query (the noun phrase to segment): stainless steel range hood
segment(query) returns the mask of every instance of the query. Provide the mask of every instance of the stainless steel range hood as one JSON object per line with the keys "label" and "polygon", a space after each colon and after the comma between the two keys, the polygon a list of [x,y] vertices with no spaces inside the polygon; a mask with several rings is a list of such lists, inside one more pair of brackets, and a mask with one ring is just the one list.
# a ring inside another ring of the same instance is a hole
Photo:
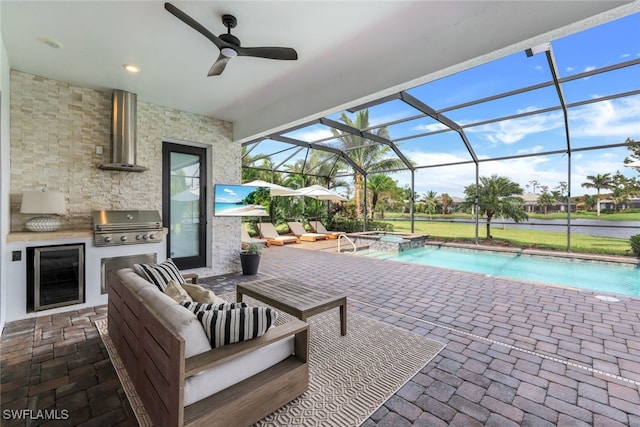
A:
{"label": "stainless steel range hood", "polygon": [[137,98],[136,94],[120,90],[114,90],[112,100],[112,106],[113,110],[112,117],[111,142],[111,162],[99,166],[100,169],[136,172],[142,172],[147,170],[147,168],[136,164],[136,127],[137,105]]}

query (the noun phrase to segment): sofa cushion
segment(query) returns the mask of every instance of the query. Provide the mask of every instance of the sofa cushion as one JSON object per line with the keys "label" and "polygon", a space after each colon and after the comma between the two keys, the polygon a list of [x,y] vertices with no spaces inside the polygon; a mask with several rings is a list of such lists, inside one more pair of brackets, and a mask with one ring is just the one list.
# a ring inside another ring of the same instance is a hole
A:
{"label": "sofa cushion", "polygon": [[164,321],[168,329],[184,339],[185,345],[185,357],[190,357],[211,350],[211,346],[208,338],[201,324],[193,313],[185,309],[177,302],[165,294],[160,292],[154,287],[150,287],[141,290],[138,294],[156,314],[156,316]]}
{"label": "sofa cushion", "polygon": [[172,280],[174,280],[178,283],[185,284],[186,282],[174,262],[170,258],[160,264],[134,264],[134,271],[148,281],[154,284],[163,292],[165,291],[167,283]]}
{"label": "sofa cushion", "polygon": [[117,271],[116,273],[122,283],[128,287],[132,292],[137,293],[142,289],[149,288],[157,291],[157,287],[139,275],[134,272],[131,268],[125,268]]}
{"label": "sofa cushion", "polygon": [[249,307],[226,310],[214,310],[200,311],[196,315],[202,324],[205,332],[210,342],[211,347],[216,348],[224,345],[259,337],[265,333],[277,319],[278,312],[271,308],[265,307]]}
{"label": "sofa cushion", "polygon": [[227,310],[239,308],[245,308],[249,306],[243,302],[237,303],[231,303],[227,302],[220,304],[205,304],[197,302],[191,301],[184,301],[180,303],[180,304],[192,312],[196,314],[201,311],[212,310]]}
{"label": "sofa cushion", "polygon": [[238,357],[231,358],[227,361],[213,368],[208,369],[186,379],[184,389],[184,405],[187,406],[236,384],[286,359],[295,353],[295,337],[291,336],[281,340],[277,341]]}
{"label": "sofa cushion", "polygon": [[164,293],[176,301],[180,303],[185,302],[193,302],[193,300],[187,292],[179,283],[174,280],[170,280],[166,285]]}
{"label": "sofa cushion", "polygon": [[193,301],[200,303],[207,304],[223,304],[227,302],[225,300],[215,295],[215,293],[199,285],[193,284],[182,284],[181,286],[185,289]]}

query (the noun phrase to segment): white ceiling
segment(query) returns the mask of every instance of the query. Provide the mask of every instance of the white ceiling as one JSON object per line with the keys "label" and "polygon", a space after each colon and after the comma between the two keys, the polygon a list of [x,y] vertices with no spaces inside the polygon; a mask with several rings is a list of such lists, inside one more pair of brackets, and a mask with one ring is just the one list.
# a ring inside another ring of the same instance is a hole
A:
{"label": "white ceiling", "polygon": [[[638,2],[609,0],[593,1],[296,1],[173,1],[174,5],[217,35],[226,31],[220,20],[222,14],[228,13],[237,16],[238,26],[231,31],[246,46],[283,46],[296,48],[299,57],[295,62],[242,57],[232,59],[221,76],[207,77],[207,72],[220,52],[211,42],[166,11],[161,1],[25,1],[1,0],[0,7],[2,36],[12,69],[98,90],[120,89],[136,93],[139,100],[234,122],[234,139],[242,141],[391,93],[531,46],[638,10]],[[121,68],[124,63],[135,63],[143,69],[138,75],[130,75]],[[54,49],[40,42],[41,37],[63,44],[63,49]]]}

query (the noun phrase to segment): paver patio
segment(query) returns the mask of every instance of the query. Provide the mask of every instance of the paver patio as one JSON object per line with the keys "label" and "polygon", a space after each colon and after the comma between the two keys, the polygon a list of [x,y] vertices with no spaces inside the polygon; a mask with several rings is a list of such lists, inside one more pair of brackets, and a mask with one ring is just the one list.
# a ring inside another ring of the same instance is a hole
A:
{"label": "paver patio", "polygon": [[[571,289],[336,253],[326,250],[303,250],[317,246],[295,245],[298,247],[273,247],[263,252],[259,275],[253,276],[231,275],[207,279],[208,286],[219,292],[233,291],[237,282],[277,276],[305,282],[309,286],[345,293],[349,296],[348,310],[377,319],[445,343],[447,347],[365,422],[363,426],[472,426],[477,425],[640,426],[640,298],[617,296],[620,302],[607,302],[595,298],[600,292]],[[47,407],[67,408],[79,425],[136,425],[135,421],[92,322],[105,316],[104,307],[8,323],[2,335],[2,409],[43,409]],[[3,419],[3,425],[25,425],[18,423]],[[79,402],[90,403],[85,409]]]}

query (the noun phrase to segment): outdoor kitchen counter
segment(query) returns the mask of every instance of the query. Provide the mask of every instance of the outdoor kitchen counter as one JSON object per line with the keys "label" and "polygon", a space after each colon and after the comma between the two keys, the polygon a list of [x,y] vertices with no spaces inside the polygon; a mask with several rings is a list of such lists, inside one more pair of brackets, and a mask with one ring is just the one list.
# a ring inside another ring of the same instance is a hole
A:
{"label": "outdoor kitchen counter", "polygon": [[[94,240],[94,233],[92,229],[79,226],[74,229],[65,229],[52,232],[34,232],[18,231],[9,233],[1,237],[7,241],[5,261],[2,265],[3,273],[10,278],[11,285],[6,287],[6,294],[1,297],[6,300],[5,322],[39,316],[55,314],[71,310],[80,310],[85,308],[107,304],[109,295],[103,290],[103,271],[106,264],[115,258],[152,259],[154,255],[157,262],[163,262],[166,258],[166,240],[161,240],[137,244],[128,244],[113,246],[96,246]],[[28,305],[29,273],[31,252],[37,248],[49,250],[58,247],[69,246],[80,245],[84,247],[84,300],[80,303],[35,311]]]}
{"label": "outdoor kitchen counter", "polygon": [[6,243],[37,241],[58,240],[93,238],[93,233],[92,229],[80,229],[78,230],[60,230],[52,232],[12,232],[7,235]]}
{"label": "outdoor kitchen counter", "polygon": [[[79,229],[77,230],[60,230],[52,232],[11,232],[7,234],[6,243],[26,242],[35,241],[63,240],[76,239],[93,238],[94,234],[92,229]],[[169,232],[167,228],[162,228],[165,235]]]}

